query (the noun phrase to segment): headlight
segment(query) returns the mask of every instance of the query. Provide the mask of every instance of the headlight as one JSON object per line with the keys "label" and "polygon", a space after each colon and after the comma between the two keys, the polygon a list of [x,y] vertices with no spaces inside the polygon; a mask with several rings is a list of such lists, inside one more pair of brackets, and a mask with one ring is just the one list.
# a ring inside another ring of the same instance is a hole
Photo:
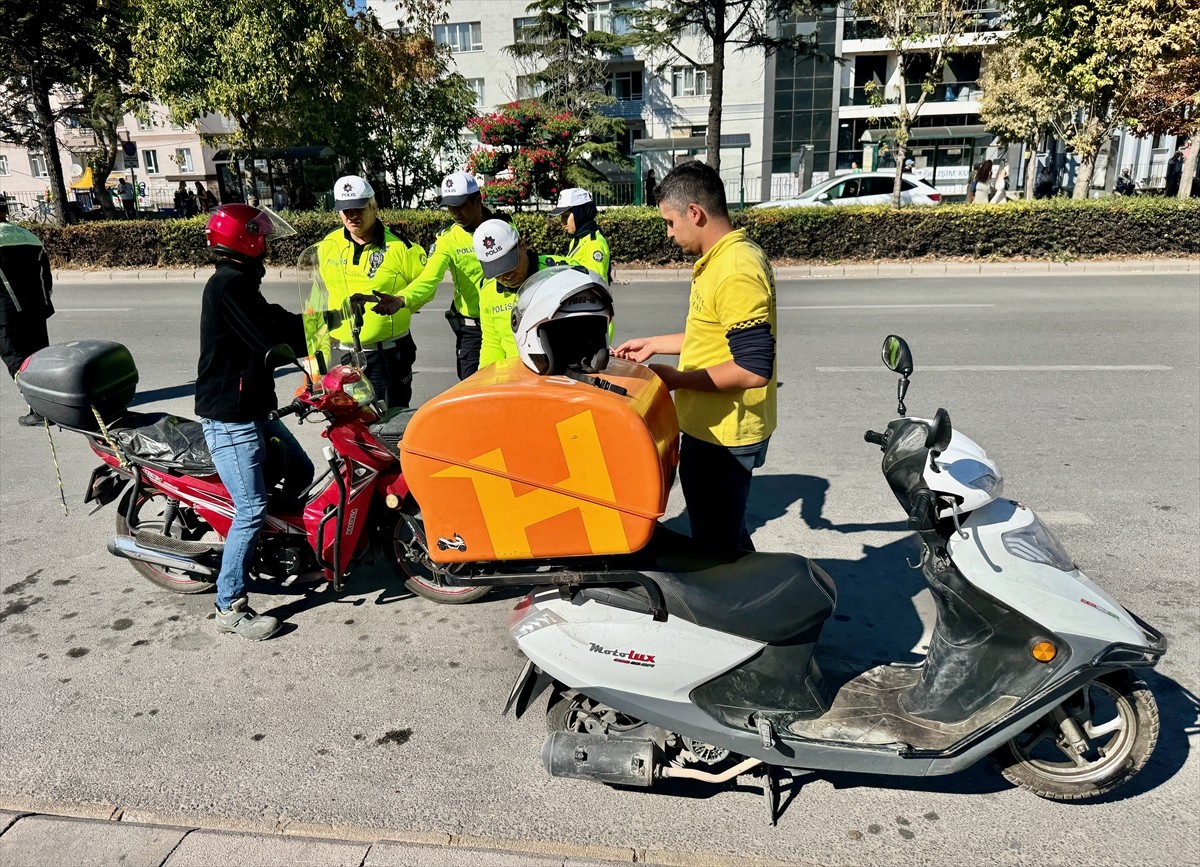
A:
{"label": "headlight", "polygon": [[1002,479],[989,472],[983,474],[972,481],[968,482],[969,485],[984,492],[990,496],[998,496],[1002,488],[1003,483]]}
{"label": "headlight", "polygon": [[359,380],[351,382],[347,382],[343,384],[343,389],[346,394],[355,400],[358,406],[363,407],[373,402],[375,398],[375,393],[373,387],[368,379],[364,375]]}
{"label": "headlight", "polygon": [[1003,545],[1010,554],[1030,562],[1048,565],[1065,572],[1071,572],[1077,568],[1070,555],[1055,536],[1039,519],[1035,518],[1033,523],[1026,527],[1001,534]]}

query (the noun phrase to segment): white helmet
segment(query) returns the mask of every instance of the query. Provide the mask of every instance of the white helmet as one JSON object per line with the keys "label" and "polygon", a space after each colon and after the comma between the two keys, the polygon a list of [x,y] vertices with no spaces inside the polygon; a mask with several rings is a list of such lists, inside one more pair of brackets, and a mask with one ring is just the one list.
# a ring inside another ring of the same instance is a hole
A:
{"label": "white helmet", "polygon": [[582,266],[556,266],[537,272],[524,283],[512,315],[513,332],[522,362],[537,374],[558,375],[573,369],[589,374],[605,370],[609,356],[608,330],[613,316],[613,302],[609,288],[604,280]]}

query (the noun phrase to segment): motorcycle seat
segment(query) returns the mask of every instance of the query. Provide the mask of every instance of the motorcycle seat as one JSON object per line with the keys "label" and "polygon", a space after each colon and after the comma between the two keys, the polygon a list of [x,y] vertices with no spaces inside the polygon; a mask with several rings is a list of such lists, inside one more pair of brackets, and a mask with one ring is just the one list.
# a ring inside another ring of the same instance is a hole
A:
{"label": "motorcycle seat", "polygon": [[200,423],[194,420],[163,413],[140,413],[130,412],[108,427],[110,436],[131,461],[162,469],[177,471],[197,476],[215,475],[216,471]]}
{"label": "motorcycle seat", "polygon": [[818,630],[831,615],[836,601],[836,586],[826,572],[806,558],[796,554],[747,552],[725,557],[698,550],[693,540],[659,526],[648,548],[642,549],[638,570],[654,580],[663,592],[668,614],[681,617],[698,625],[768,643],[779,643]]}

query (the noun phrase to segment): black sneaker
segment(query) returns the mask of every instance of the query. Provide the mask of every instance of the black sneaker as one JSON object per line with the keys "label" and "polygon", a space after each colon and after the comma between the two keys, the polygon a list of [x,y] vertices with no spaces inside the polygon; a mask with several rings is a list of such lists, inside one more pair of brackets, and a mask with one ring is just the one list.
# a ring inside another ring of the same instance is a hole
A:
{"label": "black sneaker", "polygon": [[271,616],[258,614],[249,608],[246,596],[234,600],[228,612],[217,609],[216,620],[217,631],[221,633],[232,633],[254,641],[261,641],[271,637],[281,628],[278,620]]}
{"label": "black sneaker", "polygon": [[29,413],[19,418],[19,424],[22,426],[42,426],[45,420],[42,415],[31,409]]}

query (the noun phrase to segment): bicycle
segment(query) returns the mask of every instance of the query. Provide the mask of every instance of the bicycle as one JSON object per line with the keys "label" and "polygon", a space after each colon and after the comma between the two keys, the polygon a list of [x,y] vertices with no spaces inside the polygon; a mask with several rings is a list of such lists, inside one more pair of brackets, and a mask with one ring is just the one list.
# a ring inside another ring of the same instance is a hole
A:
{"label": "bicycle", "polygon": [[58,223],[57,218],[49,204],[43,201],[38,201],[36,205],[32,207],[22,202],[9,200],[9,217],[14,222],[24,222],[35,223],[44,225]]}

